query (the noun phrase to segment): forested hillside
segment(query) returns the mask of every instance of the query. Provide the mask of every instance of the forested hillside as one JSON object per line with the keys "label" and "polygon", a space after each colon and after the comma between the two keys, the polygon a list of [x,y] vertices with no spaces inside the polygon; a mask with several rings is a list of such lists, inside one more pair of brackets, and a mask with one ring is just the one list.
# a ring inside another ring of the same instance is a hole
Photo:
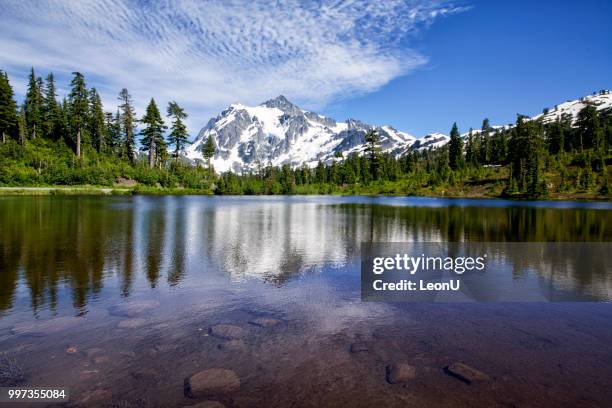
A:
{"label": "forested hillside", "polygon": [[567,114],[548,121],[545,114],[535,119],[520,115],[512,126],[493,129],[486,118],[479,130],[461,136],[457,124],[452,125],[449,144],[435,149],[410,150],[394,155],[381,150],[381,136],[375,129],[367,132],[364,154],[339,155],[327,164],[320,162],[314,167],[285,165],[278,167],[261,164],[254,170],[239,175],[231,172],[216,174],[209,161],[215,152],[215,141],[210,138],[203,145],[204,162],[194,162],[183,157],[182,152],[189,142],[185,120],[187,113],[174,101],[160,108],[152,97],[143,116],[136,117],[133,100],[126,88],[118,93],[118,111],[106,112],[96,88],[88,88],[84,75],[75,71],[67,98],[58,101],[55,81],[52,73],[41,79],[32,68],[24,102],[18,107],[7,73],[0,72],[0,186],[76,185],[109,186],[123,185],[136,186],[145,190],[201,192],[223,194],[403,194],[465,196],[505,196],[521,198],[562,197],[606,198],[610,195],[608,169],[612,144],[612,111],[587,104],[574,116]]}

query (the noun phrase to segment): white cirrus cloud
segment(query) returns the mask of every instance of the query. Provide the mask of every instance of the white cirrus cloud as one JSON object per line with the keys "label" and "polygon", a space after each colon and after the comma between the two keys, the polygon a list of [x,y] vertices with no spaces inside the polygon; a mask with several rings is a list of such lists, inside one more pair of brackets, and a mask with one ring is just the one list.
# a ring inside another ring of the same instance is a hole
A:
{"label": "white cirrus cloud", "polygon": [[52,70],[61,80],[60,93],[66,93],[70,73],[77,70],[85,73],[89,85],[98,87],[108,110],[115,109],[117,91],[126,86],[133,95],[140,112],[153,95],[160,105],[175,99],[191,113],[190,124],[194,133],[212,115],[231,102],[255,104],[282,93],[309,108],[320,107],[331,101],[376,90],[398,76],[404,75],[427,62],[427,58],[409,47],[414,34],[441,16],[465,10],[442,0],[402,0],[368,1],[362,0],[274,1],[270,0],[150,1],[117,0],[91,1],[39,1],[3,0],[0,12],[3,27],[0,33],[0,68],[8,71],[18,94],[23,94],[29,66],[34,66],[41,74]]}

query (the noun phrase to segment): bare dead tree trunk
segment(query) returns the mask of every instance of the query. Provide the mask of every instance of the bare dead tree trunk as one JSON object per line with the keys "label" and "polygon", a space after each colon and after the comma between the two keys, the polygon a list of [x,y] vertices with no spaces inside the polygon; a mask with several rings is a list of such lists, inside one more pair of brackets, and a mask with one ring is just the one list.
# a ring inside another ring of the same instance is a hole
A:
{"label": "bare dead tree trunk", "polygon": [[4,129],[2,132],[2,143],[6,143],[6,137]]}

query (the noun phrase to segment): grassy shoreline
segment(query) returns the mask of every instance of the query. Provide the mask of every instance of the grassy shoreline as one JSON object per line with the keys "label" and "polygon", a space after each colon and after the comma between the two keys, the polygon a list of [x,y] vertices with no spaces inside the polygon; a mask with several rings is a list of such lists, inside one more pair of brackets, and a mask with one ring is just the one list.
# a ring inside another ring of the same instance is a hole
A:
{"label": "grassy shoreline", "polygon": [[[101,186],[80,185],[76,186],[0,186],[0,196],[9,196],[13,195],[28,196],[77,195],[209,195],[214,195],[213,191],[209,189],[172,188],[144,186]],[[484,191],[480,189],[468,188],[440,189],[424,188],[414,191],[402,192],[395,189],[375,188],[378,186],[351,186],[347,188],[326,192],[324,187],[316,191],[297,191],[293,194],[279,194],[283,195],[318,195],[341,196],[382,196],[399,197],[406,196],[440,198],[500,199],[519,200],[529,200],[519,195],[513,196],[505,196],[496,189],[488,189]],[[611,197],[589,192],[579,193],[574,192],[570,193],[550,193],[548,196],[530,200],[537,201],[562,201],[567,200],[590,201],[609,201]],[[241,194],[246,196],[263,194]]]}

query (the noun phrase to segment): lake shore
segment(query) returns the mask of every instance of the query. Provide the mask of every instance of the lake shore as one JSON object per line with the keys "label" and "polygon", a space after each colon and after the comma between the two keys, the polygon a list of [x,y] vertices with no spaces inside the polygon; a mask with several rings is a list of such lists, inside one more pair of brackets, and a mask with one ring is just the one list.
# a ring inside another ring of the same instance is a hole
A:
{"label": "lake shore", "polygon": [[[28,196],[65,195],[209,195],[215,195],[214,191],[209,189],[173,188],[145,186],[102,186],[80,185],[73,186],[67,185],[60,185],[56,186],[0,186],[0,196],[15,195]],[[424,188],[408,193],[402,192],[398,189],[389,189],[382,186],[357,186],[348,187],[338,190],[326,192],[324,188],[320,190],[298,191],[294,194],[287,195],[308,195],[313,196],[318,195],[341,196],[406,196],[442,198],[506,199],[515,200],[529,200],[519,195],[513,196],[505,196],[500,189],[457,188],[441,189]],[[555,193],[540,198],[536,201],[566,201],[570,200],[591,201],[610,201],[610,196],[590,192],[578,193]]]}

